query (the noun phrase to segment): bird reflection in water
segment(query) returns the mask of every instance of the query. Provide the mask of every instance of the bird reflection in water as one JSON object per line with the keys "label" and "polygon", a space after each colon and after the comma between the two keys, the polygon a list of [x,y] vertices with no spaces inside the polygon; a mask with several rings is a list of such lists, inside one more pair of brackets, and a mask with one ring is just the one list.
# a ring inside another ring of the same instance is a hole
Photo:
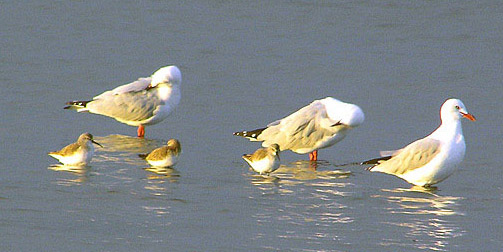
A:
{"label": "bird reflection in water", "polygon": [[148,171],[147,178],[144,188],[148,191],[151,196],[157,197],[161,196],[162,197],[167,197],[169,194],[169,184],[178,182],[180,176],[179,172],[172,168],[167,168],[149,167],[147,168],[142,168],[146,171]]}
{"label": "bird reflection in water", "polygon": [[[284,186],[308,185],[306,186],[319,186],[323,188],[328,184],[330,188],[331,188],[338,192],[335,188],[345,187],[350,184],[344,180],[350,176],[351,176],[351,172],[346,170],[334,169],[334,165],[330,164],[328,161],[298,161],[287,164],[283,164],[275,171],[268,176],[255,174],[250,175],[252,184],[257,186],[264,191],[269,191],[271,184],[281,188],[278,192],[281,194],[289,194],[293,191]],[[313,169],[312,162],[316,162],[319,169]]]}
{"label": "bird reflection in water", "polygon": [[[338,168],[326,161],[317,161],[318,169],[314,170],[310,165],[311,161],[299,161],[287,164],[283,164],[270,175],[280,179],[267,180],[253,176],[251,182],[257,190],[250,191],[249,198],[255,206],[256,212],[252,213],[252,217],[257,223],[259,228],[257,233],[250,233],[251,239],[260,243],[270,240],[273,244],[278,238],[285,241],[298,241],[305,240],[314,244],[343,239],[344,231],[354,220],[354,213],[347,204],[351,199],[353,185],[348,178],[353,173]],[[273,237],[268,234],[270,228],[277,228],[277,234]],[[291,231],[291,226],[300,227],[300,231]],[[270,223],[280,223],[281,227],[271,226]],[[282,249],[270,247],[274,250]]]}
{"label": "bird reflection in water", "polygon": [[[293,185],[306,183],[303,181],[310,181],[319,179],[324,180],[343,179],[347,178],[351,175],[350,171],[334,169],[334,166],[327,161],[305,161],[298,161],[287,164],[283,164],[275,171],[268,176],[266,175],[259,175],[255,174],[251,175],[251,182],[256,185],[269,184],[273,184],[278,185],[282,184]],[[316,163],[317,169],[313,169],[313,163]]]}
{"label": "bird reflection in water", "polygon": [[142,168],[146,171],[150,172],[151,173],[147,174],[147,179],[152,180],[166,180],[170,182],[178,182],[179,176],[180,178],[180,173],[174,169],[172,168],[171,168],[149,167],[147,168]]}
{"label": "bird reflection in water", "polygon": [[66,172],[75,175],[75,178],[68,179],[66,178],[62,178],[58,179],[56,183],[60,185],[70,186],[73,185],[79,185],[86,182],[89,178],[90,171],[90,167],[88,166],[71,166],[60,164],[55,164],[48,167],[48,169],[55,171],[62,172]]}
{"label": "bird reflection in water", "polygon": [[154,149],[160,145],[163,141],[141,138],[134,137],[116,134],[112,134],[114,135],[110,135],[102,137],[95,137],[95,140],[103,142],[102,146],[103,145],[107,147],[100,151],[106,152],[120,152],[139,153],[143,153],[148,152]]}
{"label": "bird reflection in water", "polygon": [[252,175],[251,176],[251,183],[255,185],[269,184],[273,184],[278,185],[280,179],[277,177],[273,175],[266,175],[254,174]]}
{"label": "bird reflection in water", "polygon": [[[386,224],[407,229],[405,236],[412,239],[387,239],[382,243],[390,245],[393,244],[411,246],[421,249],[426,249],[438,251],[446,250],[450,239],[460,236],[465,232],[450,219],[449,216],[464,215],[456,209],[457,202],[463,198],[450,196],[441,196],[436,194],[436,189],[426,188],[415,186],[409,189],[398,188],[389,190],[382,189],[383,195],[374,195],[374,197],[384,197],[389,203],[393,203],[391,207],[384,208],[387,212],[393,215],[393,221],[385,222]],[[406,215],[402,219],[399,215]],[[411,241],[411,244],[403,244]],[[416,216],[413,218],[409,217]]]}
{"label": "bird reflection in water", "polygon": [[[298,180],[330,179],[343,179],[348,177],[352,173],[349,171],[334,169],[333,165],[327,161],[322,161],[320,160],[315,162],[311,161],[297,161],[289,164],[283,165],[279,168],[276,172],[280,178],[286,178]],[[313,169],[313,163],[316,163],[316,169]]]}
{"label": "bird reflection in water", "polygon": [[137,166],[146,164],[143,160],[136,155],[139,153],[147,153],[153,150],[162,144],[165,140],[155,140],[143,138],[134,137],[122,135],[115,134],[102,137],[94,137],[100,140],[106,148],[98,151],[104,152],[104,155],[100,155],[95,158],[93,162],[111,163],[115,164],[124,163]]}

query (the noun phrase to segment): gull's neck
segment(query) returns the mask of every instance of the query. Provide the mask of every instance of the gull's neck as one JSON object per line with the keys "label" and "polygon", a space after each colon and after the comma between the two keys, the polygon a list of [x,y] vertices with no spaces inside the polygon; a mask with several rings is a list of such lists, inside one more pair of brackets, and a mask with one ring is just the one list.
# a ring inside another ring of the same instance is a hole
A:
{"label": "gull's neck", "polygon": [[159,98],[164,101],[165,101],[173,97],[174,98],[176,98],[173,100],[177,100],[178,96],[180,96],[179,88],[177,86],[162,84],[160,84],[157,90]]}
{"label": "gull's neck", "polygon": [[458,119],[453,119],[449,120],[443,120],[441,124],[435,131],[431,133],[429,137],[435,139],[443,141],[450,141],[457,138],[463,134],[462,131],[461,121]]}

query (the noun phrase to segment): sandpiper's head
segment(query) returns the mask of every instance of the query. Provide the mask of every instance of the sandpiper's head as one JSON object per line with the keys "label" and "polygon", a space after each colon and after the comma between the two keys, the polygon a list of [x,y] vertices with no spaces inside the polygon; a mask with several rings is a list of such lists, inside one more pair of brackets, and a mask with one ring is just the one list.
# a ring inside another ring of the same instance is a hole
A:
{"label": "sandpiper's head", "polygon": [[445,101],[442,106],[440,111],[440,115],[442,122],[459,120],[464,117],[472,121],[475,121],[475,117],[469,113],[468,112],[465,106],[461,100],[452,98]]}
{"label": "sandpiper's head", "polygon": [[273,144],[269,146],[275,153],[277,155],[279,154],[280,150],[280,146],[277,144]]}
{"label": "sandpiper's head", "polygon": [[83,144],[88,143],[86,142],[91,141],[93,143],[98,145],[103,148],[104,147],[100,144],[94,141],[93,136],[92,134],[86,132],[86,133],[81,134],[78,139],[78,143]]}
{"label": "sandpiper's head", "polygon": [[163,67],[156,71],[152,76],[150,87],[155,87],[160,84],[180,85],[182,80],[181,72],[180,71],[177,66],[171,65],[173,66],[169,66]]}
{"label": "sandpiper's head", "polygon": [[167,146],[172,148],[176,150],[178,151],[176,152],[180,152],[181,150],[181,146],[180,142],[176,139],[170,139],[169,141],[168,139]]}
{"label": "sandpiper's head", "polygon": [[93,140],[93,135],[89,133],[85,132],[87,133],[83,133],[79,136],[78,141],[84,141]]}

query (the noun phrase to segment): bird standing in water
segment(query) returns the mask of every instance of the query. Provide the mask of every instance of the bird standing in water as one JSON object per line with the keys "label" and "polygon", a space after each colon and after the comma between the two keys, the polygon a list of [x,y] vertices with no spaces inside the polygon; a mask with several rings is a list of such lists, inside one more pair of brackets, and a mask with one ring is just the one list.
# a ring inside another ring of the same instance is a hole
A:
{"label": "bird standing in water", "polygon": [[103,147],[102,145],[94,141],[92,134],[88,133],[81,134],[76,142],[66,146],[60,150],[53,152],[49,152],[48,155],[56,159],[60,162],[65,165],[76,166],[84,166],[88,164],[91,160],[94,154],[94,148],[93,143]]}
{"label": "bird standing in water", "polygon": [[281,151],[288,150],[301,154],[309,153],[309,157],[311,161],[316,161],[318,155],[317,150],[329,147],[342,140],[350,130],[360,125],[364,120],[364,114],[360,108],[356,105],[340,101],[331,97],[328,97],[320,100],[317,100],[284,118],[268,124],[267,127],[249,131],[245,131],[235,132],[234,135],[245,137],[252,141],[263,141],[262,146],[265,147],[275,143],[281,146]]}
{"label": "bird standing in water", "polygon": [[151,77],[145,78],[141,78],[136,81],[105,92],[87,101],[75,101],[67,102],[65,109],[71,109],[80,112],[88,112],[102,115],[114,118],[118,121],[133,126],[138,126],[137,133],[138,137],[144,137],[145,133],[144,126],[156,124],[164,120],[180,102],[181,96],[180,88],[182,79],[180,70],[175,66],[166,66],[156,71]]}
{"label": "bird standing in water", "polygon": [[274,171],[279,168],[280,164],[280,158],[279,156],[280,148],[278,144],[272,144],[271,146],[258,149],[252,154],[246,154],[241,157],[252,167],[253,171],[254,170],[260,174],[268,174]]}
{"label": "bird standing in water", "polygon": [[139,156],[147,161],[151,166],[163,168],[167,167],[171,167],[178,163],[181,152],[182,151],[180,142],[175,139],[170,139],[165,146],[160,147],[147,154],[139,154]]}
{"label": "bird standing in water", "polygon": [[[466,118],[475,122],[475,117],[468,113],[462,101],[458,99],[448,99],[443,104],[440,111],[441,123],[439,127],[429,135],[410,144],[402,149],[391,152],[391,158],[381,161],[376,165],[367,169],[373,172],[380,172],[394,175],[403,179],[410,183],[419,186],[428,187],[446,179],[456,170],[457,166],[464,158],[466,147],[462,130],[461,119]],[[381,154],[389,154],[384,152]]]}

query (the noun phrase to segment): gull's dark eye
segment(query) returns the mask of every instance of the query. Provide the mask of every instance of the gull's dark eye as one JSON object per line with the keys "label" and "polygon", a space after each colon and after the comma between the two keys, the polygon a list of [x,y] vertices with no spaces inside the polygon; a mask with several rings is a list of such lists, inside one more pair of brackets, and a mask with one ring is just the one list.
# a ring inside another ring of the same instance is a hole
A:
{"label": "gull's dark eye", "polygon": [[455,106],[455,108],[459,110],[461,108],[459,106]]}

